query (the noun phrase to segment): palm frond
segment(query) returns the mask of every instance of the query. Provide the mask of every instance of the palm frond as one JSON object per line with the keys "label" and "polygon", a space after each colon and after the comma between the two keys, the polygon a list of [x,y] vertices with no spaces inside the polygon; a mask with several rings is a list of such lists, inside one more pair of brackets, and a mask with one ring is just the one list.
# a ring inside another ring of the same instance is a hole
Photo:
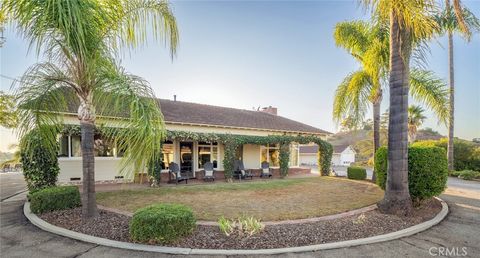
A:
{"label": "palm frond", "polygon": [[410,73],[410,92],[413,98],[417,101],[422,103],[434,112],[441,123],[447,123],[449,116],[449,93],[447,85],[445,81],[437,77],[433,72],[429,71],[421,70],[417,69],[413,69]]}
{"label": "palm frond", "polygon": [[334,37],[336,45],[345,49],[353,56],[360,61],[362,60],[362,56],[368,48],[370,43],[370,34],[371,29],[369,24],[363,21],[349,21],[347,22],[340,22],[336,24],[334,32]]}
{"label": "palm frond", "polygon": [[[112,115],[112,112],[125,117],[125,119],[119,120],[117,125],[123,128],[122,130],[110,129],[106,128],[105,131],[107,137],[117,140],[118,149],[125,151],[122,163],[122,172],[127,173],[144,170],[147,161],[155,159],[161,150],[161,145],[166,135],[163,117],[153,91],[147,81],[139,77],[126,73],[121,67],[111,66],[110,69],[99,75],[98,86],[94,93],[94,102],[97,109],[97,114],[102,115]],[[129,169],[133,165],[134,170]]]}
{"label": "palm frond", "polygon": [[338,87],[335,95],[334,104],[333,117],[337,123],[346,118],[349,117],[354,125],[358,125],[362,122],[369,107],[369,99],[372,89],[372,84],[370,76],[364,70],[359,70],[347,76],[344,80]]}
{"label": "palm frond", "polygon": [[67,101],[76,97],[61,89],[66,88],[72,88],[73,83],[58,67],[51,63],[40,63],[32,66],[25,72],[21,79],[15,82],[17,88],[15,95],[17,106],[18,125],[16,129],[20,139],[33,129],[38,129],[49,148],[47,151],[57,152],[56,140],[62,120],[56,111],[63,110],[67,110]]}
{"label": "palm frond", "polygon": [[105,35],[110,38],[109,43],[115,50],[120,46],[132,49],[140,46],[146,44],[147,40],[147,34],[153,32],[154,39],[164,43],[170,47],[170,53],[172,57],[175,56],[179,40],[179,35],[176,20],[169,5],[168,1],[164,0],[107,0],[104,4],[108,5],[111,11],[106,19],[105,28]]}

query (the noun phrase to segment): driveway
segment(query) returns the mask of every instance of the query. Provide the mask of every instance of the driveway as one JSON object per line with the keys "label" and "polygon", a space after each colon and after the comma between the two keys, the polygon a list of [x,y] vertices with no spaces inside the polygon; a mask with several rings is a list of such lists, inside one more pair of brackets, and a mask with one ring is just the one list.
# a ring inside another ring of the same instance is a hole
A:
{"label": "driveway", "polygon": [[[450,213],[446,219],[438,225],[424,232],[408,237],[388,242],[347,248],[297,254],[278,255],[282,257],[414,257],[446,256],[439,253],[446,254],[446,248],[458,256],[462,256],[464,249],[467,253],[462,257],[480,257],[480,183],[460,181],[450,178],[446,192],[441,197],[450,205]],[[0,220],[1,230],[0,252],[2,257],[134,257],[172,257],[169,255],[162,255],[151,253],[124,250],[94,245],[62,237],[42,231],[29,223],[23,215],[22,207],[24,193],[8,199],[1,202]],[[4,180],[4,175],[0,175],[0,188],[3,188],[6,182],[13,182]]]}

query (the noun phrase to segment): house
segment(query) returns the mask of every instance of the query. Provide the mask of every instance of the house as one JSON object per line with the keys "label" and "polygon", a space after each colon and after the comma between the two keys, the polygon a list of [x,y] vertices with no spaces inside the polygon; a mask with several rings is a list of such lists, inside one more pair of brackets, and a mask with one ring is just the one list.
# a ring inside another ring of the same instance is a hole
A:
{"label": "house", "polygon": [[[313,136],[325,140],[329,132],[308,125],[277,115],[277,109],[273,107],[267,107],[258,111],[254,111],[171,100],[163,99],[158,99],[164,118],[167,131],[258,136],[280,135],[305,136]],[[223,144],[215,142],[206,142],[191,140],[167,140],[162,145],[163,161],[162,180],[168,180],[168,170],[170,161],[179,164],[182,172],[192,178],[202,178],[202,167],[207,162],[212,162],[220,177],[224,168],[223,163],[225,148]],[[100,136],[95,136],[95,181],[132,181],[133,173],[119,173],[120,169],[121,152],[116,147],[114,142],[109,142]],[[82,182],[82,162],[80,144],[81,140],[78,134],[65,134],[60,137],[60,144],[59,161],[60,173],[58,179],[62,183]],[[237,159],[242,160],[246,169],[259,169],[262,161],[267,161],[274,170],[274,174],[278,173],[279,161],[279,145],[266,145],[244,144],[238,148],[235,155]],[[290,143],[290,149],[289,174],[304,173],[310,173],[309,169],[299,168],[299,143]],[[80,124],[75,113],[76,107],[73,103],[67,112],[61,112],[65,124],[76,125]],[[108,123],[109,118],[97,117],[98,123]]]}
{"label": "house", "polygon": [[[351,163],[355,162],[355,156],[356,152],[351,145],[338,145],[333,147],[332,164],[335,166],[350,166]],[[318,161],[318,145],[299,145],[299,159],[301,165],[309,165],[307,166],[317,165]]]}

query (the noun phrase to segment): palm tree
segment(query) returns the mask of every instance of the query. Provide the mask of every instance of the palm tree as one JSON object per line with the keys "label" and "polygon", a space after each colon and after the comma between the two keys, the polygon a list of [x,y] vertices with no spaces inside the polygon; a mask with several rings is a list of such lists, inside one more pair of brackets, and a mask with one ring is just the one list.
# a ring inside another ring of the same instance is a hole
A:
{"label": "palm tree", "polygon": [[[338,87],[336,91],[334,103],[333,116],[337,122],[347,118],[355,124],[362,122],[370,104],[373,108],[373,145],[375,153],[380,146],[380,108],[382,96],[388,75],[389,40],[388,35],[388,28],[378,21],[372,24],[361,21],[339,22],[335,28],[334,36],[337,46],[344,48],[361,64],[361,69],[348,75]],[[410,75],[411,94],[416,100],[422,102],[435,112],[441,121],[445,121],[448,115],[448,94],[445,83],[431,72],[415,68]],[[420,45],[416,50],[420,56],[423,49]],[[375,180],[375,172],[372,179]]]}
{"label": "palm tree", "polygon": [[91,0],[73,0],[69,1],[57,0],[34,1],[24,0],[5,0],[3,6],[15,21],[18,29],[25,38],[29,39],[32,45],[36,45],[37,55],[42,53],[46,60],[30,67],[18,81],[17,98],[19,108],[19,134],[23,135],[33,128],[39,128],[47,142],[53,147],[48,151],[53,151],[62,118],[54,113],[43,111],[67,110],[67,104],[78,103],[78,118],[81,130],[81,146],[83,165],[83,178],[82,211],[85,220],[97,216],[94,179],[94,130],[98,116],[126,114],[126,118],[118,121],[117,126],[124,128],[115,134],[113,129],[105,131],[107,137],[117,136],[120,140],[118,148],[124,150],[123,168],[132,167],[137,171],[144,168],[146,161],[155,158],[165,135],[163,118],[158,104],[154,99],[154,94],[148,83],[140,77],[126,73],[116,60],[124,48],[129,50],[147,43],[147,33],[151,31],[155,39],[168,44],[172,58],[175,54],[178,42],[178,34],[176,22],[168,3],[163,0],[107,0],[103,1]]}
{"label": "palm tree", "polygon": [[462,8],[459,1],[454,1],[454,5],[457,6],[455,10],[461,10],[461,15],[454,14],[454,12],[450,4],[450,0],[445,0],[445,8],[443,12],[436,17],[442,34],[447,33],[448,37],[449,74],[450,100],[450,114],[448,124],[448,143],[447,148],[448,166],[449,170],[454,170],[454,94],[455,90],[454,77],[454,63],[453,59],[454,55],[453,50],[453,33],[457,32],[467,41],[469,41],[471,37],[472,31],[480,31],[480,22],[471,11],[466,8]]}
{"label": "palm tree", "polygon": [[389,21],[389,53],[389,86],[390,94],[388,142],[388,165],[386,191],[383,199],[378,205],[380,210],[386,213],[405,215],[411,213],[412,205],[408,187],[408,110],[408,101],[410,78],[410,63],[413,49],[424,41],[432,37],[437,26],[431,14],[435,11],[435,2],[431,0],[420,1],[416,0],[364,0],[365,5],[371,5],[375,17],[383,21]]}
{"label": "palm tree", "polygon": [[410,105],[408,109],[408,130],[409,142],[412,143],[414,142],[416,138],[417,130],[423,123],[427,117],[424,114],[424,110],[421,106],[415,105]]}

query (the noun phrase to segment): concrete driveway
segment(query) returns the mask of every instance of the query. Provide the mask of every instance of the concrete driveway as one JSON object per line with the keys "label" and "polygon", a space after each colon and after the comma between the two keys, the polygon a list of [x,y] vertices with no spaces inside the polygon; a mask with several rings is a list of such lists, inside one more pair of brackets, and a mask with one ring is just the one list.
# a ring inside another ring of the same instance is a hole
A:
{"label": "concrete driveway", "polygon": [[[447,248],[452,256],[473,257],[480,257],[480,182],[466,182],[450,178],[447,191],[441,197],[450,205],[450,213],[445,220],[438,225],[424,232],[408,237],[388,242],[347,248],[297,254],[277,255],[283,257],[418,257],[445,256]],[[2,257],[171,257],[171,255],[166,255],[118,249],[94,245],[62,237],[42,231],[29,223],[23,215],[24,193],[1,202],[0,219],[1,230],[0,237],[0,253]],[[0,175],[0,188],[13,181],[4,179],[4,175]],[[2,190],[2,196],[11,192]],[[466,251],[466,255],[462,255],[464,250]]]}

